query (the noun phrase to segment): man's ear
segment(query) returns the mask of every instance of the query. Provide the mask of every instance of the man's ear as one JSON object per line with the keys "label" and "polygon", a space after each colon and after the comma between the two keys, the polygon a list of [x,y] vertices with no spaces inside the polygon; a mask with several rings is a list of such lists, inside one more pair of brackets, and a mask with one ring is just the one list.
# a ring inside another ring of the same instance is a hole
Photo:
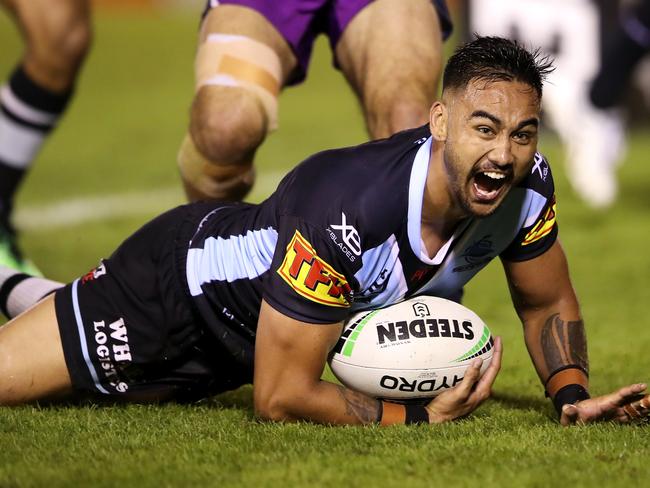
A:
{"label": "man's ear", "polygon": [[430,110],[430,130],[434,140],[443,142],[447,139],[448,112],[446,105],[440,101],[435,101]]}

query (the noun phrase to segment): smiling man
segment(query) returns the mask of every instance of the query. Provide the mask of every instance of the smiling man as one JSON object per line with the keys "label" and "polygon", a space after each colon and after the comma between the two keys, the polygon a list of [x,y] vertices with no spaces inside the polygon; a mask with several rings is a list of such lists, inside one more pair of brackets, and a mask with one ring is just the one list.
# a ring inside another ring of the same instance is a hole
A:
{"label": "smiling man", "polygon": [[110,398],[138,401],[157,399],[196,399],[253,381],[255,409],[262,418],[283,421],[302,419],[331,424],[444,422],[469,414],[488,397],[500,366],[501,342],[496,340],[493,361],[479,380],[480,359],[470,367],[461,383],[424,406],[387,403],[320,379],[328,356],[339,337],[345,319],[359,310],[383,307],[420,294],[459,299],[464,285],[493,258],[501,258],[516,309],[523,323],[525,341],[538,374],[564,425],[606,419],[624,421],[647,412],[647,399],[638,402],[646,384],[631,385],[604,396],[589,399],[587,349],[584,329],[562,248],[558,243],[553,180],[548,164],[536,150],[543,77],[551,66],[516,44],[500,38],[480,38],[458,50],[445,69],[442,100],[433,104],[428,125],[360,146],[318,153],[289,172],[273,195],[259,205],[228,203],[195,203],[170,211],[147,224],[90,273],[66,286],[39,278],[0,270],[0,306],[12,317],[55,289],[53,294],[0,329],[0,403],[12,404],[85,391]]}

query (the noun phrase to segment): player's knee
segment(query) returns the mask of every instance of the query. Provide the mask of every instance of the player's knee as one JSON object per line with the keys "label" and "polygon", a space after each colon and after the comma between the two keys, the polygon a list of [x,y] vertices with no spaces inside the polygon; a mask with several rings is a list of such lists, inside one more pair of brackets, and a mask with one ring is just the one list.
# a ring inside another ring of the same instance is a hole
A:
{"label": "player's knee", "polygon": [[93,36],[91,23],[85,15],[78,15],[74,12],[62,12],[51,16],[47,16],[36,26],[28,28],[27,43],[27,56],[42,71],[54,77],[73,77],[89,51]]}
{"label": "player's knee", "polygon": [[196,95],[192,109],[190,133],[199,152],[207,159],[217,165],[230,165],[250,162],[255,151],[263,141],[267,133],[268,121],[263,109],[257,99],[243,88],[235,87],[202,87]]}
{"label": "player's knee", "polygon": [[366,111],[366,121],[370,135],[375,139],[387,137],[397,132],[411,128],[417,127],[426,123],[428,119],[429,107],[433,100],[427,100],[423,97],[400,100],[400,96],[393,99],[371,104]]}
{"label": "player's knee", "polygon": [[247,162],[243,161],[235,164],[216,164],[209,160],[199,152],[191,136],[188,134],[184,139],[178,154],[178,163],[180,174],[187,196],[190,201],[208,200],[213,201],[238,201],[243,199],[253,186],[255,178],[255,172],[251,161]]}

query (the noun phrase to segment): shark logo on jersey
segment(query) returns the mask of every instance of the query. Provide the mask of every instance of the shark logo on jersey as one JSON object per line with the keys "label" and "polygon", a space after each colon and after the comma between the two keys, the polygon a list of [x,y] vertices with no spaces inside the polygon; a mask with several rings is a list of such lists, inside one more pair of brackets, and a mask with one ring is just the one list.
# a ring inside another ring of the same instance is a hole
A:
{"label": "shark logo on jersey", "polygon": [[[341,214],[341,225],[332,225],[326,229],[330,236],[333,242],[337,245],[350,261],[354,261],[357,257],[361,255],[362,250],[360,237],[358,231],[351,225],[347,225],[347,216],[343,211]],[[339,231],[342,242],[340,242],[337,233],[334,231]]]}
{"label": "shark logo on jersey", "polygon": [[530,231],[526,235],[521,245],[524,246],[529,245],[541,239],[549,234],[553,230],[556,220],[556,204],[555,197],[554,195],[546,211],[538,220]]}
{"label": "shark logo on jersey", "polygon": [[468,264],[455,267],[452,272],[461,272],[473,269],[489,262],[494,257],[490,255],[493,251],[493,243],[491,239],[491,235],[486,235],[470,245],[460,257],[465,259]]}
{"label": "shark logo on jersey", "polygon": [[355,302],[362,303],[370,303],[377,296],[385,291],[387,287],[391,274],[388,269],[384,268],[379,274],[379,276],[375,280],[366,290],[362,291],[360,295],[355,296]]}
{"label": "shark logo on jersey", "polygon": [[350,306],[351,298],[351,288],[344,276],[318,256],[312,245],[297,230],[286,249],[286,256],[277,272],[292,289],[302,296],[314,302],[330,306],[346,308]]}

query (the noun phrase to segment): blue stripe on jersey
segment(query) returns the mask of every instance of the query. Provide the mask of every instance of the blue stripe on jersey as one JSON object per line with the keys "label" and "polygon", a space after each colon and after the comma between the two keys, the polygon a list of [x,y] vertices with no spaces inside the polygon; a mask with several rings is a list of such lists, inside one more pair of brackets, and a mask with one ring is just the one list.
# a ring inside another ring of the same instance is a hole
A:
{"label": "blue stripe on jersey", "polygon": [[72,285],[72,291],[73,309],[78,330],[82,354],[87,365],[89,372],[98,391],[105,394],[109,394],[109,392],[100,384],[98,376],[89,356],[87,345],[86,336],[79,306],[78,295],[78,287],[79,279],[76,279]]}
{"label": "blue stripe on jersey", "polygon": [[419,257],[423,254],[421,250],[421,216],[424,193],[428,170],[432,141],[432,137],[429,137],[426,142],[422,144],[416,154],[412,168],[409,182],[408,235],[410,244],[414,254]]}
{"label": "blue stripe on jersey", "polygon": [[521,212],[525,214],[525,220],[522,225],[521,218],[520,219],[520,228],[527,228],[535,224],[545,206],[548,202],[547,198],[539,193],[531,189],[526,189],[526,200],[522,206],[528,213]]}
{"label": "blue stripe on jersey", "polygon": [[201,248],[189,248],[186,265],[186,273],[189,289],[192,296],[197,296],[203,293],[201,288],[202,284],[218,281],[232,282],[241,279],[252,279],[256,278],[268,270],[271,266],[273,255],[278,238],[277,231],[273,227],[252,231],[247,231],[245,235],[234,235],[224,239],[220,236],[206,238]]}

